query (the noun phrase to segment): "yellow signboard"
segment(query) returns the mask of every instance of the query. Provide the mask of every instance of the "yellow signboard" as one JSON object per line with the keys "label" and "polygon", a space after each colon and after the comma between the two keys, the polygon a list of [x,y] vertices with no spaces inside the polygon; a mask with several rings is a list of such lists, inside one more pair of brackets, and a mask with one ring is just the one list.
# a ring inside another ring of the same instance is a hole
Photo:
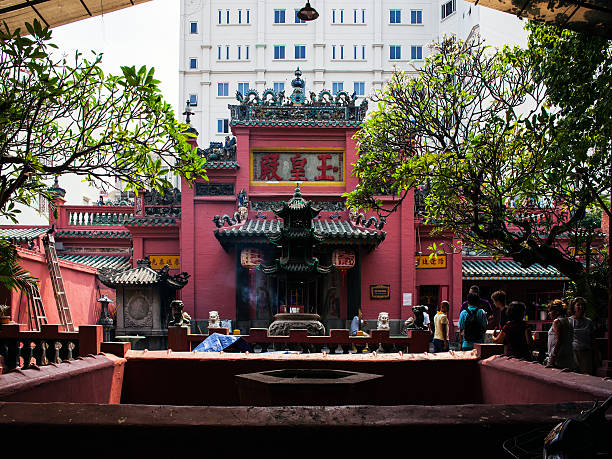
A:
{"label": "yellow signboard", "polygon": [[447,262],[446,255],[435,255],[431,257],[427,255],[416,256],[416,268],[419,269],[447,268]]}
{"label": "yellow signboard", "polygon": [[149,259],[151,263],[151,269],[159,269],[163,268],[166,264],[169,265],[170,269],[180,269],[180,255],[150,255]]}

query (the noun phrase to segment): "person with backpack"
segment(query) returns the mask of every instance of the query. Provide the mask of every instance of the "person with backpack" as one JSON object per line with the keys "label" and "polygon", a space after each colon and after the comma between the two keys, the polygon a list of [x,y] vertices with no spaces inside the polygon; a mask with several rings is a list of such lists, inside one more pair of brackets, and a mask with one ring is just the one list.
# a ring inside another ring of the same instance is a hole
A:
{"label": "person with backpack", "polygon": [[488,322],[487,316],[484,310],[479,307],[480,303],[480,296],[476,293],[469,293],[467,298],[468,306],[465,310],[461,311],[458,325],[462,338],[462,350],[472,350],[475,343],[483,343],[486,329]]}

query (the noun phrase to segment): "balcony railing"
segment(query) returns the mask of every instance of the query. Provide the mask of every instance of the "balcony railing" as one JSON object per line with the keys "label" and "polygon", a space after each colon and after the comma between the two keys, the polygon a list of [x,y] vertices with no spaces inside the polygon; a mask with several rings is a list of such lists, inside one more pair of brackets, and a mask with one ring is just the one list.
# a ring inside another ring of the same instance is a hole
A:
{"label": "balcony railing", "polygon": [[94,325],[89,326],[81,325],[78,332],[65,332],[59,330],[60,325],[45,324],[41,326],[41,331],[28,331],[26,326],[21,324],[6,324],[0,326],[0,355],[3,361],[3,367],[0,373],[16,369],[27,369],[74,360],[80,356],[93,355],[100,353],[102,340],[102,327]]}
{"label": "balcony railing", "polygon": [[112,226],[121,227],[134,215],[134,207],[130,206],[62,206],[58,208],[59,212],[59,224],[61,227],[72,226],[87,227],[92,226]]}
{"label": "balcony railing", "polygon": [[[306,330],[291,330],[289,336],[270,336],[267,329],[251,328],[249,335],[240,335],[251,347],[254,353],[263,353],[277,351],[300,351],[306,353],[325,352],[329,354],[345,354],[355,352],[359,353],[371,351],[386,352],[420,353],[427,352],[429,348],[430,332],[421,330],[409,330],[407,336],[391,337],[388,330],[372,330],[370,336],[350,336],[349,330],[343,329],[330,330],[329,336],[308,336]],[[168,327],[168,347],[174,351],[191,351],[209,336],[209,334],[191,334],[187,327]],[[209,329],[209,333],[215,333],[228,334],[228,329],[224,328]]]}

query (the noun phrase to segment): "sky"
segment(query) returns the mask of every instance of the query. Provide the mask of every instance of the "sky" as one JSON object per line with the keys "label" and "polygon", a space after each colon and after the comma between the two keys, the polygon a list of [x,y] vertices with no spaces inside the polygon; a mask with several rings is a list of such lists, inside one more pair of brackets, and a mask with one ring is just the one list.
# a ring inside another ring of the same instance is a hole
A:
{"label": "sky", "polygon": [[78,50],[85,54],[92,50],[104,54],[102,66],[106,73],[120,74],[120,67],[125,65],[138,67],[145,65],[156,69],[156,78],[161,81],[161,87],[165,100],[173,105],[176,112],[178,102],[179,26],[180,4],[179,0],[153,0],[148,2],[103,15],[52,29],[53,42],[65,53],[71,54]]}

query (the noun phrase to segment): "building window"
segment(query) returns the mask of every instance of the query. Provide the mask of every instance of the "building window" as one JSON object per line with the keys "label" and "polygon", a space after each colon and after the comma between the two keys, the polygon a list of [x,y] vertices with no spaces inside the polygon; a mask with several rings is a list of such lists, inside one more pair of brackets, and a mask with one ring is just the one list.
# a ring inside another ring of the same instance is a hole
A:
{"label": "building window", "polygon": [[339,10],[340,14],[340,23],[344,23],[344,10],[342,9]]}
{"label": "building window", "polygon": [[226,10],[226,24],[229,24],[230,22],[230,10],[228,10],[230,9]]}
{"label": "building window", "polygon": [[279,24],[285,23],[285,10],[283,9],[275,9],[274,12],[274,23]]}
{"label": "building window", "polygon": [[230,58],[230,46],[227,46],[226,44],[226,60],[229,60]]}
{"label": "building window", "polygon": [[193,34],[197,34],[198,32],[198,23],[196,22],[191,22],[190,25],[190,33]]}
{"label": "building window", "polygon": [[332,23],[336,24],[336,9],[333,9],[332,12]]}
{"label": "building window", "polygon": [[222,10],[218,10],[218,24],[221,24],[222,22]]}
{"label": "building window", "polygon": [[354,45],[354,51],[353,55],[354,53],[353,58],[355,60],[357,60],[357,45]]}
{"label": "building window", "polygon": [[284,82],[274,82],[273,85],[273,89],[275,93],[280,93],[278,92],[284,91]]}
{"label": "building window", "polygon": [[227,82],[219,82],[218,85],[218,97],[228,97],[229,95],[229,83]]}
{"label": "building window", "polygon": [[390,18],[389,22],[392,24],[400,24],[401,22],[401,10],[390,10]]}
{"label": "building window", "polygon": [[421,60],[422,58],[422,46],[411,46],[411,59],[416,60]]}
{"label": "building window", "polygon": [[365,45],[362,45],[362,50],[361,48],[362,54],[362,59],[365,60],[365,49],[366,49]]}
{"label": "building window", "polygon": [[246,60],[249,60],[250,58],[250,48],[247,44],[245,47],[245,53],[246,57],[245,55]]}
{"label": "building window", "polygon": [[197,69],[197,58],[190,58],[189,63],[189,68],[192,69]]}
{"label": "building window", "polygon": [[227,119],[217,119],[217,133],[221,134],[225,134],[229,133],[229,120]]}
{"label": "building window", "polygon": [[448,2],[444,3],[441,7],[441,19],[444,19],[452,14],[456,11],[456,0],[449,0]]}
{"label": "building window", "polygon": [[240,9],[238,9],[238,24],[241,24],[242,22],[242,10]]}
{"label": "building window", "polygon": [[285,59],[285,46],[283,45],[275,45],[274,48],[274,59]]}
{"label": "building window", "polygon": [[238,92],[244,96],[249,90],[249,83],[247,82],[240,82],[242,83],[238,83]]}
{"label": "building window", "polygon": [[220,60],[221,60],[221,46],[218,46],[218,55],[217,59]]}
{"label": "building window", "polygon": [[297,9],[295,9],[295,14],[294,21],[296,24],[301,23],[306,23],[306,21],[299,18],[298,15],[299,10]]}
{"label": "building window", "polygon": [[401,46],[397,45],[391,45],[390,48],[390,59],[393,60],[397,60],[401,59]]}
{"label": "building window", "polygon": [[305,59],[305,52],[306,46],[302,45],[295,45],[295,59]]}
{"label": "building window", "polygon": [[365,92],[365,82],[354,82],[354,93],[358,96],[364,96]]}
{"label": "building window", "polygon": [[361,21],[364,25],[366,21],[365,22],[366,11],[367,10],[363,9],[361,11]]}
{"label": "building window", "polygon": [[237,47],[237,59],[240,60],[241,58],[241,47],[239,44]]}
{"label": "building window", "polygon": [[332,59],[336,60],[336,45],[332,45]]}
{"label": "building window", "polygon": [[332,82],[332,91],[334,95],[343,90],[343,82]]}
{"label": "building window", "polygon": [[246,23],[249,24],[250,24],[250,11],[248,8],[246,11]]}
{"label": "building window", "polygon": [[411,24],[422,24],[422,10],[411,10]]}
{"label": "building window", "polygon": [[194,107],[197,106],[198,101],[197,100],[197,95],[195,94],[190,94],[189,97],[190,106]]}
{"label": "building window", "polygon": [[340,45],[340,59],[344,59],[344,46],[342,45]]}

